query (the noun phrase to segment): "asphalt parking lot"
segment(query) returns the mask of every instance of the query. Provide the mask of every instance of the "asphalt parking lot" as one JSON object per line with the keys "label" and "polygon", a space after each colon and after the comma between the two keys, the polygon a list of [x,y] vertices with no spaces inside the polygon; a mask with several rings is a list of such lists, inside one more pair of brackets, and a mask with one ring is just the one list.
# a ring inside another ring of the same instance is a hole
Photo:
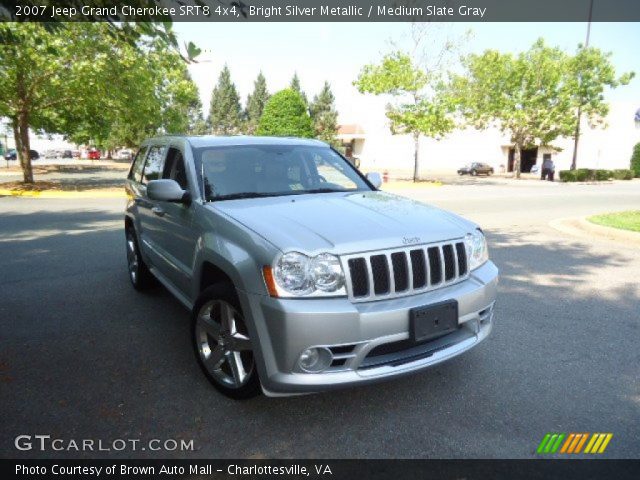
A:
{"label": "asphalt parking lot", "polygon": [[[640,252],[637,247],[589,238],[570,237],[550,228],[548,222],[556,218],[638,208],[640,197],[639,181],[603,185],[513,184],[486,178],[486,182],[407,190],[404,194],[451,209],[480,223],[488,232],[492,258],[502,271],[494,332],[487,341],[467,354],[422,373],[378,385],[311,396],[277,399],[262,397],[239,404],[216,393],[200,372],[190,347],[188,312],[161,287],[148,294],[137,294],[129,284],[125,262],[121,199],[79,200],[0,198],[0,456],[7,458],[48,457],[269,458],[273,457],[376,458],[530,458],[546,432],[612,432],[614,436],[604,458],[640,458],[640,286]],[[22,434],[45,434],[64,439],[194,439],[194,452],[94,452],[16,451],[13,438]]]}

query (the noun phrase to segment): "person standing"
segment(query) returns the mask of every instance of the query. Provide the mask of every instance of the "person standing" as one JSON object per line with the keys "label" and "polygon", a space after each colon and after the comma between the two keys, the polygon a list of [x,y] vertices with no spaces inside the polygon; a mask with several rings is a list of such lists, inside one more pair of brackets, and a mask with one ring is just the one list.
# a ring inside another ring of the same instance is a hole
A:
{"label": "person standing", "polygon": [[552,182],[554,181],[555,167],[555,166],[554,162],[550,159],[549,158],[548,173],[548,180]]}

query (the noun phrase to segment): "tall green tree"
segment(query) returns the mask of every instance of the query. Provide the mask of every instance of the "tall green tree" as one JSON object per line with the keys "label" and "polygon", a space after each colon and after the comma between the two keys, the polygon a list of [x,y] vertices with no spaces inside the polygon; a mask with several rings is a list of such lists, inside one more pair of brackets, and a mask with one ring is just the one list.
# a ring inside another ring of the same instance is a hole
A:
{"label": "tall green tree", "polygon": [[610,60],[611,55],[593,47],[585,47],[579,44],[577,53],[568,61],[567,78],[566,83],[570,96],[573,109],[577,112],[576,117],[575,130],[573,134],[574,148],[571,169],[577,169],[578,148],[580,135],[580,119],[584,115],[592,127],[604,125],[604,120],[610,109],[604,98],[604,92],[606,88],[615,88],[621,85],[627,85],[634,76],[635,72],[629,72],[618,77]]}
{"label": "tall green tree", "polygon": [[253,135],[256,130],[266,104],[270,97],[264,75],[260,71],[254,83],[254,89],[252,93],[248,95],[246,105],[245,114],[246,126],[246,134]]}
{"label": "tall green tree", "polygon": [[304,102],[305,106],[308,106],[308,100],[305,92],[302,90],[299,78],[296,71],[295,73],[294,71],[294,75],[291,80],[289,88],[293,90],[300,95]]}
{"label": "tall green tree", "polygon": [[384,56],[380,64],[371,64],[364,66],[354,84],[361,93],[370,93],[376,95],[391,95],[395,102],[388,104],[386,114],[391,122],[392,133],[411,134],[414,141],[414,181],[420,180],[420,167],[419,142],[421,135],[438,139],[451,131],[455,125],[451,115],[451,107],[446,95],[440,94],[440,71],[426,71],[414,62],[409,54],[397,51]]}
{"label": "tall green tree", "polygon": [[541,38],[527,51],[516,56],[489,49],[481,54],[468,56],[463,62],[466,70],[463,74],[453,77],[451,92],[461,112],[470,124],[480,129],[496,126],[511,139],[515,149],[514,162],[515,175],[519,178],[521,170],[520,160],[522,150],[535,144],[548,145],[559,137],[571,135],[575,126],[574,103],[567,82],[567,73],[571,60],[561,49],[548,47]]}
{"label": "tall green tree", "polygon": [[[186,102],[193,106],[195,85],[184,78],[177,80],[186,70],[184,59],[166,35],[172,36],[169,25],[163,25],[164,37],[143,34],[147,30],[125,24],[118,26],[105,22],[74,22],[55,24],[45,24],[24,22],[0,23],[0,115],[10,119],[25,183],[34,182],[29,151],[30,147],[29,130],[61,134],[76,142],[98,144],[106,147],[137,144],[145,135],[165,130],[177,116],[168,114]],[[177,78],[173,72],[179,71]]]}
{"label": "tall green tree", "polygon": [[119,43],[112,40],[105,31],[107,25],[93,24],[71,24],[56,30],[48,30],[42,24],[22,22],[1,24],[0,29],[3,41],[0,45],[0,116],[8,117],[11,121],[16,145],[23,173],[23,180],[27,183],[33,182],[33,174],[29,152],[30,146],[29,129],[44,130],[50,133],[69,133],[69,129],[74,128],[73,119],[81,117],[84,113],[97,111],[106,106],[107,82],[113,77],[107,67],[117,60]]}
{"label": "tall green tree", "polygon": [[238,94],[235,85],[232,81],[228,66],[225,64],[220,74],[217,85],[213,90],[210,106],[210,111],[208,121],[212,133],[218,135],[229,135],[239,133],[241,126],[242,111]]}
{"label": "tall green tree", "polygon": [[337,145],[337,136],[338,128],[337,121],[338,113],[335,107],[335,98],[333,94],[329,83],[326,80],[319,94],[315,96],[309,107],[309,110],[315,133],[315,137],[333,145]]}
{"label": "tall green tree", "polygon": [[313,138],[314,134],[312,123],[305,104],[301,96],[295,91],[291,89],[286,89],[276,93],[268,100],[266,104],[256,132],[258,135],[273,136],[290,136],[308,138]]}

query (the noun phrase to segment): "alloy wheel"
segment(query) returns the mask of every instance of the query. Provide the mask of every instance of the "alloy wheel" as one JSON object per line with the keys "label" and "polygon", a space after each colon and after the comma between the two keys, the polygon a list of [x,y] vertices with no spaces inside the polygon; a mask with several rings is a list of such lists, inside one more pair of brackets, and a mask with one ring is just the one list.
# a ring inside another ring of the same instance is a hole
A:
{"label": "alloy wheel", "polygon": [[198,353],[206,369],[215,381],[228,388],[240,388],[248,382],[255,366],[251,345],[243,318],[239,311],[224,300],[213,300],[204,304],[198,313],[195,332]]}

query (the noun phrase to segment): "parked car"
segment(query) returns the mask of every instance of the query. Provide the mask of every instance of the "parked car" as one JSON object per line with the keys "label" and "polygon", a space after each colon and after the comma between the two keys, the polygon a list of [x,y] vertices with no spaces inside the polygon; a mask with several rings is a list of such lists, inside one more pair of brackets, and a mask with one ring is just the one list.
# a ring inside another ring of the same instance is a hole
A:
{"label": "parked car", "polygon": [[75,158],[80,158],[81,156],[81,154],[79,150],[73,150],[72,153],[72,157]]}
{"label": "parked car", "polygon": [[93,160],[99,160],[101,157],[101,153],[99,150],[95,149],[90,149],[87,155],[87,157],[88,159]]}
{"label": "parked car", "polygon": [[[17,158],[17,151],[14,149],[10,149],[4,156],[5,160],[16,160]],[[30,150],[30,156],[31,160],[36,160],[40,158],[40,156],[38,152],[34,150]]]}
{"label": "parked car", "polygon": [[129,149],[123,149],[118,151],[116,155],[116,159],[121,160],[130,160],[133,156],[133,152]]}
{"label": "parked car", "polygon": [[64,150],[61,155],[61,157],[66,159],[69,158],[73,158],[73,152],[70,150]]}
{"label": "parked car", "polygon": [[44,158],[47,159],[54,159],[58,157],[59,155],[58,151],[54,150],[48,150],[44,152]]}
{"label": "parked car", "polygon": [[491,333],[499,270],[489,259],[484,233],[476,224],[441,209],[378,190],[382,182],[380,174],[369,173],[366,177],[327,144],[314,140],[268,137],[162,137],[145,141],[133,161],[126,183],[125,237],[129,276],[134,289],[145,290],[155,278],[191,311],[193,350],[204,374],[219,391],[233,398],[248,398],[261,392],[274,396],[308,393],[377,382],[425,369],[463,353],[483,341]]}
{"label": "parked car", "polygon": [[493,175],[494,171],[493,167],[485,163],[477,162],[473,162],[462,167],[458,169],[457,173],[460,175],[468,174],[473,176],[482,175]]}

